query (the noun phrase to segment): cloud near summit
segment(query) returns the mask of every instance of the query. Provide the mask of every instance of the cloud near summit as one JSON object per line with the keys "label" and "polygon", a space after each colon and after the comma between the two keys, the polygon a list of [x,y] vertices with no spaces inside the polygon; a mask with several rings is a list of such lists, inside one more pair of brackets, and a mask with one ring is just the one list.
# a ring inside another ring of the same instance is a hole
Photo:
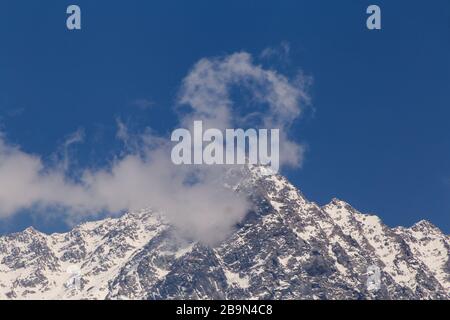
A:
{"label": "cloud near summit", "polygon": [[[11,216],[23,210],[30,210],[36,214],[44,214],[47,208],[57,209],[64,218],[77,221],[78,217],[95,216],[100,212],[115,214],[119,212],[150,207],[162,212],[176,227],[187,235],[209,243],[217,241],[225,237],[250,209],[247,200],[221,185],[220,180],[226,167],[174,166],[170,160],[170,138],[145,134],[128,138],[126,127],[120,121],[117,139],[128,139],[121,154],[107,166],[99,169],[81,168],[79,177],[75,182],[68,173],[67,156],[55,165],[50,166],[45,163],[40,155],[31,154],[9,143],[4,135],[0,135],[0,217]],[[255,127],[280,129],[280,157],[282,165],[300,165],[302,158],[302,146],[288,137],[289,126],[300,116],[309,99],[305,89],[305,79],[300,76],[290,79],[274,70],[255,64],[250,53],[241,52],[218,58],[204,58],[196,63],[182,82],[178,98],[178,106],[185,106],[188,110],[180,111],[179,127],[191,128],[193,120],[203,120],[206,126],[221,129]],[[63,148],[75,143],[81,143],[84,136],[80,130],[70,136]],[[246,92],[249,99],[234,99],[233,91],[236,87]]]}

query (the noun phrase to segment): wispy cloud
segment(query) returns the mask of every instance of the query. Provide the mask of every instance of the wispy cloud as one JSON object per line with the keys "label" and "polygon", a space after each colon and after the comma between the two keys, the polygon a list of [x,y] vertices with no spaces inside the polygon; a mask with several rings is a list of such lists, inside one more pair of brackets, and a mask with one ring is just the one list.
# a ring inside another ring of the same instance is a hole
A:
{"label": "wispy cloud", "polygon": [[[137,135],[131,135],[125,123],[117,118],[117,138],[124,143],[124,150],[105,167],[99,169],[83,168],[75,181],[67,173],[69,155],[67,151],[70,146],[83,141],[84,133],[81,129],[69,136],[63,142],[64,156],[58,165],[47,166],[40,156],[25,152],[20,147],[9,144],[0,134],[0,216],[10,216],[23,209],[33,209],[37,212],[44,212],[46,208],[58,208],[73,221],[79,217],[94,216],[101,212],[117,213],[121,211],[152,207],[160,211],[180,230],[186,235],[211,244],[225,237],[250,209],[246,199],[223,186],[220,178],[227,168],[220,166],[174,166],[170,160],[171,143],[168,138],[155,135],[150,131]],[[189,127],[192,120],[204,120],[206,125],[221,128],[231,128],[237,123],[242,124],[243,117],[236,115],[236,107],[243,111],[245,107],[232,99],[231,90],[234,85],[249,91],[254,101],[266,108],[252,114],[252,120],[267,128],[279,128],[283,130],[282,155],[285,164],[300,165],[302,146],[287,138],[287,132],[293,121],[301,115],[308,98],[302,83],[299,79],[289,79],[273,70],[266,69],[254,63],[250,54],[241,52],[224,57],[199,60],[183,81],[179,96],[179,104],[187,105],[191,110],[180,117],[180,126]]]}
{"label": "wispy cloud", "polygon": [[146,98],[140,98],[131,102],[131,105],[136,107],[142,110],[146,110],[151,108],[154,104],[155,103],[151,100]]}
{"label": "wispy cloud", "polygon": [[270,47],[265,48],[261,53],[260,56],[261,59],[274,59],[274,58],[284,62],[289,62],[290,58],[290,55],[291,47],[289,43],[285,41],[282,41],[278,46]]}
{"label": "wispy cloud", "polygon": [[[264,128],[280,129],[281,140],[280,151],[281,164],[297,166],[301,164],[303,151],[302,145],[288,138],[288,132],[293,122],[300,116],[310,100],[306,90],[309,81],[301,72],[293,79],[289,79],[273,70],[265,69],[261,66],[254,63],[251,55],[245,52],[240,52],[221,58],[203,59],[198,62],[184,80],[179,100],[180,104],[186,104],[190,106],[192,112],[181,120],[187,128],[195,120],[203,120],[207,127],[212,127],[222,129],[239,127],[248,125],[244,120],[253,119],[252,124]],[[245,110],[246,106],[237,104],[231,97],[231,90],[235,87],[248,90],[256,104],[263,107],[257,112],[248,109],[247,114],[237,113],[235,109]]]}
{"label": "wispy cloud", "polygon": [[12,109],[6,111],[7,116],[12,117],[16,117],[20,116],[25,112],[25,108],[21,107]]}
{"label": "wispy cloud", "polygon": [[70,147],[73,145],[78,144],[83,142],[85,137],[85,132],[83,128],[79,128],[74,132],[67,136],[63,143],[61,147],[62,157],[62,168],[66,171],[68,170],[71,163],[70,151]]}

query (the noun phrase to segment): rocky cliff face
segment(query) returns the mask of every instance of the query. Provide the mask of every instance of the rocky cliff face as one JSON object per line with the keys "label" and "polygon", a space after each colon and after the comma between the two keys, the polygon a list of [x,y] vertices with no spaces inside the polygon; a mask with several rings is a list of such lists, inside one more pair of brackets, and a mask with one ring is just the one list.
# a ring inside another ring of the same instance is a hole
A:
{"label": "rocky cliff face", "polygon": [[171,225],[150,209],[126,214],[119,218],[85,223],[64,234],[45,235],[31,228],[0,238],[0,299],[288,299],[450,299],[450,238],[428,222],[423,220],[410,228],[389,228],[376,216],[362,214],[345,202],[335,199],[325,206],[321,207],[305,199],[301,193],[281,175],[265,175],[265,167],[250,167],[229,173],[225,181],[238,192],[246,194],[253,204],[253,209],[226,240],[213,247],[182,238]]}

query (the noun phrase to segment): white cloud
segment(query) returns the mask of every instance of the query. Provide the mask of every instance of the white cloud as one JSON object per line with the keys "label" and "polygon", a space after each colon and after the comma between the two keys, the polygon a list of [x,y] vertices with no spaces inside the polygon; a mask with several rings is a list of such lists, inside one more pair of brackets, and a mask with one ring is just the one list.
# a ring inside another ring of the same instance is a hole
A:
{"label": "white cloud", "polygon": [[[152,207],[163,212],[172,223],[187,235],[209,243],[223,239],[245,215],[250,207],[246,199],[223,186],[220,178],[226,169],[222,166],[174,166],[170,160],[170,137],[162,138],[147,132],[141,135],[130,135],[125,124],[117,119],[118,128],[117,137],[124,142],[125,150],[105,168],[93,170],[88,168],[81,170],[76,182],[67,176],[67,152],[64,161],[53,166],[46,166],[40,156],[27,153],[17,146],[6,143],[4,136],[0,135],[0,217],[10,216],[24,209],[32,209],[42,213],[50,207],[57,208],[72,220],[78,217],[94,216],[100,212],[116,213],[121,211]],[[266,105],[266,109],[253,115],[265,127],[287,129],[301,113],[307,96],[301,86],[272,70],[267,70],[253,63],[250,54],[241,52],[222,58],[200,60],[183,81],[179,102],[191,106],[191,111],[180,119],[180,124],[188,126],[193,119],[204,120],[208,125],[220,128],[231,128],[239,120],[235,115],[234,105],[230,94],[231,86],[247,87],[256,102]],[[287,149],[284,153],[286,164],[300,164],[302,147],[296,143],[287,139],[285,133],[283,142]],[[81,129],[67,138],[64,144],[65,151],[70,145],[83,141],[84,134]]]}
{"label": "white cloud", "polygon": [[[249,119],[257,119],[261,128],[274,129],[280,129],[281,142],[280,149],[280,156],[281,164],[300,165],[302,160],[303,147],[297,143],[288,139],[288,132],[291,125],[301,114],[304,108],[309,102],[309,97],[305,89],[309,80],[300,73],[296,79],[291,80],[273,70],[265,69],[261,66],[254,64],[251,55],[245,52],[240,52],[221,58],[203,59],[198,62],[184,80],[178,103],[189,105],[192,112],[182,120],[182,124],[189,129],[194,120],[202,120],[206,126],[220,129],[233,128],[250,125],[244,122]],[[232,87],[238,87],[249,91],[254,103],[265,106],[265,110],[247,112],[247,115],[235,112],[237,108],[241,111],[245,109],[245,105],[235,105],[231,97]]]}
{"label": "white cloud", "polygon": [[233,226],[244,216],[248,209],[246,200],[220,185],[218,177],[223,173],[219,170],[208,170],[207,174],[196,175],[199,181],[194,184],[186,183],[187,178],[194,173],[192,168],[174,167],[168,159],[167,145],[161,145],[156,149],[149,146],[142,146],[139,154],[130,154],[114,162],[107,168],[99,170],[85,170],[77,183],[68,180],[63,170],[56,168],[46,168],[39,156],[28,154],[13,146],[9,146],[1,138],[0,143],[0,216],[11,215],[23,209],[44,210],[51,207],[58,207],[73,220],[88,215],[94,216],[100,212],[105,211],[112,213],[143,208],[150,206],[161,211],[182,231],[187,235],[208,242],[213,242],[226,236]]}

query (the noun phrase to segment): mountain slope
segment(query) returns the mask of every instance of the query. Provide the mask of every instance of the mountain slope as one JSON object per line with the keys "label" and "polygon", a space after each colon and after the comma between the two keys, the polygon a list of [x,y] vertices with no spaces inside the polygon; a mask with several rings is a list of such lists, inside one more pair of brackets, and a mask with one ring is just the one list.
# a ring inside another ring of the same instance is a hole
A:
{"label": "mountain slope", "polygon": [[[150,210],[129,213],[119,218],[86,223],[74,228],[70,233],[46,235],[30,228],[22,232],[0,237],[0,299],[221,299],[450,299],[450,238],[428,222],[422,221],[410,228],[390,228],[384,225],[377,216],[363,215],[345,202],[335,199],[323,208],[306,200],[302,194],[281,175],[264,175],[265,167],[247,167],[228,172],[225,182],[237,191],[246,194],[253,204],[253,208],[228,239],[214,247],[184,239],[159,215]],[[375,274],[380,271],[379,286],[368,282]]]}

